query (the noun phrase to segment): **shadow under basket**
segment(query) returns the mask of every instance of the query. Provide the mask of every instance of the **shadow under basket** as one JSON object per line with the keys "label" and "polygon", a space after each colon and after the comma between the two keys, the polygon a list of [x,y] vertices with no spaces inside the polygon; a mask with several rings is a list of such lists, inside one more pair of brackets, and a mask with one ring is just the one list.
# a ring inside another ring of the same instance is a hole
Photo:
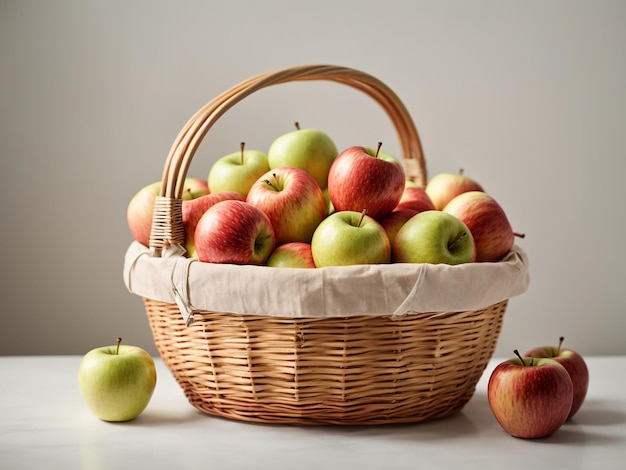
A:
{"label": "shadow under basket", "polygon": [[461,410],[474,394],[475,387],[494,351],[508,300],[477,311],[429,314],[419,313],[400,316],[354,316],[343,318],[289,318],[209,312],[196,312],[193,325],[186,326],[177,305],[143,298],[156,345],[163,359],[193,406],[206,413],[244,421],[292,424],[333,424],[352,425],[418,422],[447,416]]}

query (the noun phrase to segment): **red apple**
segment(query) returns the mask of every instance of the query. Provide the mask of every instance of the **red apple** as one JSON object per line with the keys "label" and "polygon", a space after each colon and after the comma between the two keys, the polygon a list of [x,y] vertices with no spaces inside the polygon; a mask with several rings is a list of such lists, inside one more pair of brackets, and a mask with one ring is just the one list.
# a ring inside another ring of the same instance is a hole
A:
{"label": "red apple", "polygon": [[196,227],[194,238],[196,253],[200,261],[215,263],[249,264],[264,265],[275,246],[275,235],[270,221],[263,211],[245,202],[237,200],[225,200],[215,204],[208,209],[200,219]]}
{"label": "red apple", "polygon": [[569,375],[564,367],[553,359],[522,358],[516,349],[516,358],[505,361],[496,366],[488,380],[488,399],[490,407],[498,423],[512,436],[522,438],[542,438],[550,436],[560,428],[566,420],[572,405],[573,393],[573,386]]}
{"label": "red apple", "polygon": [[432,177],[427,184],[425,190],[437,210],[442,210],[448,202],[460,194],[470,191],[484,191],[479,183],[463,174],[462,168],[458,174],[450,173],[440,173]]}
{"label": "red apple", "polygon": [[[127,209],[127,222],[133,238],[144,245],[149,247],[155,198],[160,192],[162,184],[160,181],[149,184],[138,191],[130,200]],[[187,178],[185,181],[185,189],[182,197],[183,201],[187,200],[191,200],[209,193],[208,185],[206,181],[198,178]]]}
{"label": "red apple", "polygon": [[327,204],[321,188],[314,178],[306,170],[296,167],[280,167],[271,170],[258,179],[250,189],[246,200],[249,204],[258,208],[266,214],[271,222],[275,232],[277,246],[294,241],[310,243],[314,231],[317,226],[327,215]]}
{"label": "red apple", "polygon": [[185,231],[185,246],[188,256],[194,258],[196,255],[194,241],[194,234],[198,223],[203,214],[213,205],[224,200],[236,200],[245,201],[245,197],[239,193],[234,191],[225,191],[205,195],[189,200],[183,200],[182,205],[182,218]]}
{"label": "red apple", "polygon": [[418,211],[409,209],[403,209],[399,210],[395,209],[390,213],[382,217],[379,222],[385,230],[392,245],[397,234],[401,227],[411,218],[418,213]]}
{"label": "red apple", "polygon": [[571,409],[568,416],[568,420],[579,410],[585,399],[587,393],[589,381],[589,374],[587,366],[582,356],[578,353],[572,350],[562,348],[563,337],[560,337],[558,347],[549,346],[533,348],[526,353],[525,356],[537,358],[549,358],[558,362],[563,365],[569,374],[573,384],[573,400]]}
{"label": "red apple", "polygon": [[296,242],[290,242],[285,244],[277,246],[268,259],[266,265],[272,267],[310,268],[316,268],[313,258],[310,243]]}
{"label": "red apple", "polygon": [[423,188],[417,187],[405,187],[401,198],[394,210],[397,211],[408,209],[418,212],[422,212],[428,210],[435,210],[435,206],[428,195]]}
{"label": "red apple", "polygon": [[511,249],[514,243],[515,234],[505,212],[500,205],[492,196],[480,191],[469,191],[459,195],[452,200],[442,210],[457,217],[468,227],[474,239],[476,247],[476,262],[498,261],[504,257]]}
{"label": "red apple", "polygon": [[391,212],[401,199],[405,186],[405,174],[401,163],[393,156],[380,150],[380,143],[377,150],[359,146],[349,147],[338,155],[330,169],[328,180],[329,197],[336,211],[351,211],[360,213],[365,209],[369,217],[378,219]]}

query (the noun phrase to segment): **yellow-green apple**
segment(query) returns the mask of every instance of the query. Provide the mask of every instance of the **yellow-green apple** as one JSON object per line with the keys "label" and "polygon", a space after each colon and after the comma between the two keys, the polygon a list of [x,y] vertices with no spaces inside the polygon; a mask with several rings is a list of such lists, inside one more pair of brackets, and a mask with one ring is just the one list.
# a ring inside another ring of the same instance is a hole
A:
{"label": "yellow-green apple", "polygon": [[270,169],[267,154],[259,150],[244,150],[244,143],[241,143],[240,151],[223,156],[213,163],[209,172],[208,179],[208,185],[211,193],[227,191],[233,191],[237,192],[245,197],[251,187],[258,178]]}
{"label": "yellow-green apple", "polygon": [[368,216],[378,220],[393,210],[401,199],[405,186],[405,173],[400,161],[390,154],[380,151],[381,143],[376,149],[359,146],[348,147],[338,155],[330,169],[328,181],[329,196],[336,211],[346,211],[361,212],[366,209]]}
{"label": "yellow-green apple", "polygon": [[415,263],[444,264],[456,265],[475,261],[475,248],[472,233],[464,223],[450,214],[435,209],[418,213],[406,222],[398,231],[392,243],[392,262]]}
{"label": "yellow-green apple", "polygon": [[511,436],[522,438],[542,438],[550,436],[560,428],[566,420],[572,405],[573,393],[573,386],[569,375],[564,367],[554,359],[521,357],[516,349],[516,358],[507,360],[497,365],[491,374],[488,383],[488,402],[497,421]]}
{"label": "yellow-green apple", "polygon": [[405,187],[400,200],[394,209],[395,211],[408,209],[413,210],[416,212],[422,212],[428,210],[434,210],[436,209],[432,201],[423,188],[417,187]]}
{"label": "yellow-green apple", "polygon": [[235,200],[226,200],[217,203],[210,207],[199,220],[195,230],[194,240],[197,257],[201,262],[264,265],[275,247],[275,237],[273,228],[269,219],[262,210],[243,201]]}
{"label": "yellow-green apple", "polygon": [[479,183],[463,174],[463,170],[460,170],[458,174],[444,172],[433,176],[427,183],[425,190],[437,210],[442,210],[448,202],[458,195],[468,191],[483,191],[482,187]]}
{"label": "yellow-green apple", "polygon": [[138,347],[129,345],[121,345],[121,338],[117,338],[117,345],[96,348],[86,353],[80,362],[78,369],[78,380],[79,392],[90,409],[100,419],[106,421],[128,421],[137,417],[147,406],[152,396],[156,383],[156,369],[152,357],[144,350]]}
{"label": "yellow-green apple", "polygon": [[280,167],[271,170],[259,178],[250,189],[246,201],[250,204],[260,209],[267,215],[273,226],[277,245],[294,241],[310,243],[314,230],[327,215],[327,205],[321,188],[311,174],[301,168],[293,167]]}
{"label": "yellow-green apple", "polygon": [[395,210],[380,219],[379,222],[385,230],[392,245],[398,232],[403,225],[415,215],[419,212],[409,209],[402,209],[400,210]]}
{"label": "yellow-green apple", "polygon": [[[131,198],[127,207],[127,224],[134,239],[146,246],[149,246],[153,215],[155,198],[161,192],[162,182],[155,182],[143,187]],[[204,195],[209,194],[209,189],[206,181],[198,178],[187,178],[185,181],[185,187],[182,196],[183,201],[194,199]]]}
{"label": "yellow-green apple", "polygon": [[390,242],[384,229],[374,218],[367,216],[365,212],[345,211],[337,211],[325,218],[315,230],[311,243],[312,254],[316,267],[333,266],[341,266],[363,264],[381,264],[390,262]]}
{"label": "yellow-green apple", "polygon": [[329,170],[338,153],[335,143],[326,133],[318,129],[300,129],[299,124],[295,122],[296,129],[280,136],[273,141],[268,150],[268,158],[270,169],[274,169],[287,166],[300,168],[305,170],[314,177],[321,189],[326,188]]}
{"label": "yellow-green apple", "polygon": [[564,338],[560,336],[558,346],[547,346],[534,348],[526,352],[525,356],[536,358],[549,358],[554,360],[564,366],[570,376],[573,386],[573,398],[571,410],[568,415],[568,419],[574,416],[576,412],[580,409],[586,397],[589,381],[589,371],[582,355],[570,349],[563,349],[562,345]]}
{"label": "yellow-green apple", "polygon": [[245,197],[239,193],[234,191],[224,191],[220,192],[208,194],[190,200],[183,200],[182,205],[182,219],[185,232],[185,246],[188,257],[193,258],[197,257],[195,252],[194,235],[197,224],[204,213],[213,205],[224,200],[236,200],[245,201]]}
{"label": "yellow-green apple", "polygon": [[316,268],[312,255],[311,246],[309,243],[299,242],[289,242],[276,247],[268,259],[266,265],[272,267],[308,268]]}
{"label": "yellow-green apple", "polygon": [[511,249],[514,243],[515,234],[505,212],[498,202],[491,196],[481,191],[469,191],[459,195],[453,199],[444,207],[443,212],[453,215],[465,223],[473,235],[476,247],[476,262],[498,261],[504,257]]}

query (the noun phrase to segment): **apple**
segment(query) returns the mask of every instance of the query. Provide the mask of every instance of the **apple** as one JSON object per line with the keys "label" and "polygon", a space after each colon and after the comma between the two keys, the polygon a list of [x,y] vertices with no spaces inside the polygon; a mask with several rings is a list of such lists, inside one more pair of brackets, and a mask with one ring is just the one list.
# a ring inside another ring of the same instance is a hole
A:
{"label": "apple", "polygon": [[236,200],[245,201],[245,197],[239,193],[234,191],[223,191],[218,193],[207,194],[191,200],[183,200],[182,205],[182,219],[185,232],[185,246],[188,256],[192,258],[197,257],[195,252],[194,237],[195,230],[198,222],[204,213],[213,205],[224,200]]}
{"label": "apple", "polygon": [[329,197],[336,211],[346,211],[361,212],[366,209],[368,217],[379,219],[392,211],[401,199],[405,186],[405,173],[400,161],[393,156],[380,150],[382,144],[379,142],[377,149],[359,146],[348,147],[338,155],[330,169],[328,180]]}
{"label": "apple", "polygon": [[385,230],[392,245],[398,232],[403,225],[415,215],[419,212],[409,209],[405,209],[397,210],[397,209],[378,220]]}
{"label": "apple", "polygon": [[270,169],[267,154],[259,150],[244,150],[245,143],[240,143],[240,151],[223,156],[213,163],[209,172],[208,179],[208,186],[211,193],[230,191],[234,191],[246,197],[250,188],[258,178]]}
{"label": "apple", "polygon": [[417,187],[405,187],[400,200],[394,210],[401,210],[408,209],[420,212],[427,210],[435,210],[436,208],[428,195],[423,188]]}
{"label": "apple", "polygon": [[381,264],[390,262],[390,242],[384,229],[374,218],[367,216],[365,210],[361,213],[353,211],[341,211],[335,212],[324,219],[314,232],[311,243],[312,254],[316,267],[333,266],[341,266],[361,264]]}
{"label": "apple", "polygon": [[497,421],[511,436],[522,438],[542,438],[550,436],[560,428],[566,420],[571,408],[573,396],[573,385],[566,368],[553,359],[521,357],[515,349],[516,358],[510,359],[497,365],[488,380],[488,402]]}
{"label": "apple", "polygon": [[311,128],[307,129],[300,129],[299,123],[295,123],[296,130],[281,135],[272,142],[268,150],[268,160],[270,169],[274,169],[287,166],[300,168],[311,174],[321,188],[326,189],[329,170],[338,153],[335,143],[327,134],[320,130]]}
{"label": "apple", "polygon": [[578,353],[569,349],[563,349],[562,345],[564,338],[560,336],[558,347],[551,346],[537,347],[528,351],[525,356],[536,358],[549,358],[556,361],[565,367],[572,381],[573,387],[573,400],[571,409],[568,416],[568,419],[572,418],[581,407],[585,399],[587,393],[589,381],[589,373],[588,368],[582,356]]}
{"label": "apple", "polygon": [[514,243],[515,234],[505,212],[500,205],[492,196],[480,191],[469,191],[459,195],[453,199],[444,207],[443,211],[455,216],[465,223],[473,235],[476,247],[476,262],[499,261],[510,251]]}
{"label": "apple", "polygon": [[472,233],[464,223],[452,215],[438,210],[431,210],[418,213],[406,222],[398,231],[392,243],[392,262],[415,263],[446,264],[455,265],[475,261],[475,248]]}
{"label": "apple", "polygon": [[327,215],[327,204],[321,188],[314,178],[305,170],[295,167],[280,167],[271,170],[259,178],[250,189],[246,200],[249,204],[262,210],[268,217],[274,229],[277,245],[295,241],[299,242],[310,243],[314,231],[318,225]]}
{"label": "apple", "polygon": [[85,354],[80,362],[78,370],[78,380],[79,392],[88,406],[97,417],[104,421],[128,421],[137,417],[147,406],[152,396],[156,383],[156,369],[152,357],[144,350],[138,347],[129,345],[122,345],[119,337],[115,346],[106,346],[93,349]]}
{"label": "apple", "polygon": [[[127,209],[127,223],[133,237],[137,241],[149,247],[154,207],[154,202],[161,190],[162,182],[158,181],[145,186],[138,191],[130,200]],[[185,188],[182,197],[183,201],[191,200],[209,193],[210,192],[206,181],[198,178],[187,178],[185,181]]]}
{"label": "apple", "polygon": [[433,176],[427,183],[425,190],[437,210],[442,210],[448,202],[458,195],[468,191],[483,191],[482,186],[474,180],[464,175],[462,168],[457,174],[444,172]]}
{"label": "apple", "polygon": [[272,267],[308,268],[316,268],[312,255],[311,245],[309,243],[297,242],[290,242],[276,247],[268,259],[266,265]]}
{"label": "apple", "polygon": [[235,200],[224,200],[213,205],[204,213],[198,222],[194,236],[195,250],[199,261],[214,263],[248,264],[261,265],[265,263],[275,247],[275,234],[270,221],[266,214],[258,208],[243,201]]}

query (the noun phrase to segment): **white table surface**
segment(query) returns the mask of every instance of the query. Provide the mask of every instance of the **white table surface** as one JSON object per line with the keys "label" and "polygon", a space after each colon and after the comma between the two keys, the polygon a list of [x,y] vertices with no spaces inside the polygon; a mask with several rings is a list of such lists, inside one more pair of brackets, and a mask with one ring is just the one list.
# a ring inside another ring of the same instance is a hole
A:
{"label": "white table surface", "polygon": [[0,357],[0,469],[174,469],[316,469],[518,469],[538,468],[561,469],[626,469],[626,357],[587,357],[591,380],[587,398],[578,414],[550,438],[539,440],[524,440],[511,437],[499,427],[488,406],[486,387],[490,372],[501,359],[492,359],[478,385],[476,393],[463,411],[449,418],[417,424],[355,427],[307,427],[242,423],[201,413],[190,405],[167,369],[157,360],[158,383],[150,404],[136,420],[125,423],[108,423],[98,420],[85,405],[78,392],[76,375],[80,356]]}

